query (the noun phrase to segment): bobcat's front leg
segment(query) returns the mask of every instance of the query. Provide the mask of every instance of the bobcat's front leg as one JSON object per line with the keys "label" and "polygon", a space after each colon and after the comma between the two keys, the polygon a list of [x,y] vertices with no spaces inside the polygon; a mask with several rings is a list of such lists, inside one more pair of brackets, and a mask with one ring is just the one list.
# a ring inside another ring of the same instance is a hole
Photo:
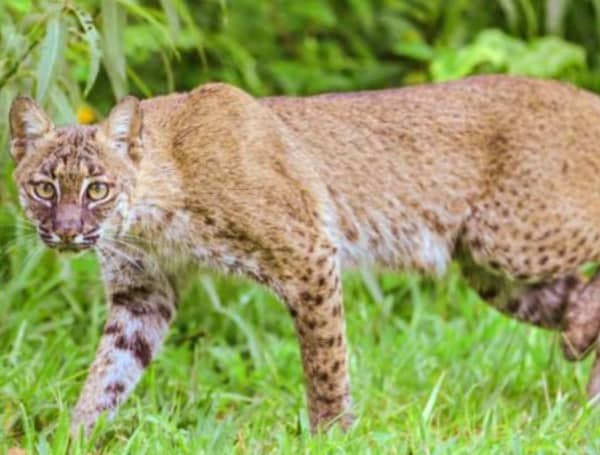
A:
{"label": "bobcat's front leg", "polygon": [[280,294],[284,298],[293,318],[299,341],[306,382],[310,423],[312,432],[328,428],[333,423],[337,423],[344,429],[349,427],[353,419],[350,409],[350,396],[344,314],[342,302],[342,291],[339,266],[335,255],[337,249],[326,243],[320,245],[318,253],[304,257],[293,265],[293,270],[282,283]]}
{"label": "bobcat's front leg", "polygon": [[104,276],[109,306],[108,317],[93,364],[73,414],[71,428],[72,434],[76,435],[82,427],[85,431],[90,430],[103,412],[108,412],[110,417],[131,392],[145,368],[160,348],[175,310],[175,294],[169,283],[160,272],[154,269],[142,259],[128,256],[104,255],[102,259]]}

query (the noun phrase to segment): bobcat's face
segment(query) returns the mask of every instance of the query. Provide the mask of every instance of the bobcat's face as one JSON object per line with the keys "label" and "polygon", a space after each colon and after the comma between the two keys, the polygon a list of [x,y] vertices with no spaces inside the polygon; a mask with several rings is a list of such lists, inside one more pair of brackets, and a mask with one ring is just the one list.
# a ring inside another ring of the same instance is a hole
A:
{"label": "bobcat's face", "polygon": [[27,215],[36,226],[40,237],[46,245],[61,250],[79,251],[95,246],[98,241],[118,230],[127,213],[135,185],[135,174],[141,150],[140,130],[141,125],[138,101],[133,98],[127,98],[113,109],[110,116],[103,124],[96,126],[74,126],[55,128],[42,110],[30,98],[20,97],[13,102],[10,114],[11,140],[11,154],[16,163],[15,179],[18,186],[21,203]]}

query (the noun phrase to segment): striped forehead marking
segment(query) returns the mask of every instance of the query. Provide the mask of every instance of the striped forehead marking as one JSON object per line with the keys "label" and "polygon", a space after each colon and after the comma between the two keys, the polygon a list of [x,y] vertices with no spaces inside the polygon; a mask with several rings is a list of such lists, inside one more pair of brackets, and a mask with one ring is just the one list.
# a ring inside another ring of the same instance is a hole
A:
{"label": "striped forehead marking", "polygon": [[56,133],[55,142],[52,146],[51,152],[43,162],[40,168],[41,172],[53,178],[62,177],[72,178],[84,176],[95,176],[103,174],[104,170],[98,161],[99,150],[95,141],[96,128],[92,127],[78,127],[66,127],[58,129]]}

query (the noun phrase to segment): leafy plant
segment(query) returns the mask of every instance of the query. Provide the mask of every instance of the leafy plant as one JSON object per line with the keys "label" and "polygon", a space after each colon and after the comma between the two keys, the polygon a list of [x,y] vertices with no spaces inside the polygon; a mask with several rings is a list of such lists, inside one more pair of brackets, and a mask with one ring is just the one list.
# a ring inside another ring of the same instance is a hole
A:
{"label": "leafy plant", "polygon": [[473,43],[459,49],[448,49],[440,52],[432,58],[431,71],[433,80],[440,81],[460,78],[476,72],[505,73],[531,76],[565,78],[572,72],[581,70],[586,67],[585,51],[582,47],[567,42],[557,37],[549,36],[534,39],[528,42],[514,38],[499,30],[483,30],[477,37]]}

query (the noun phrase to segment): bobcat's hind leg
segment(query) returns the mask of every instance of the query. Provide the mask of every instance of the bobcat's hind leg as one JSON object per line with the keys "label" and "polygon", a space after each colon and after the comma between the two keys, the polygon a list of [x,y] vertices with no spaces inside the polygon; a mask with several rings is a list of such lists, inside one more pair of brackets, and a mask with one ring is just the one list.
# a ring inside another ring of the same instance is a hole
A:
{"label": "bobcat's hind leg", "polygon": [[561,347],[564,357],[571,361],[578,361],[584,358],[596,347],[595,359],[587,388],[588,397],[593,398],[600,395],[600,346],[597,342],[600,334],[600,273],[587,283],[575,275],[570,275],[550,281],[523,287],[521,291],[510,290],[500,285],[501,280],[491,281],[479,280],[477,284],[480,295],[496,308],[511,317],[536,326],[561,331]]}
{"label": "bobcat's hind leg", "polygon": [[565,330],[565,317],[571,304],[571,295],[582,286],[581,280],[574,274],[552,280],[529,285],[523,285],[508,295],[504,301],[496,302],[500,310],[506,314],[518,320],[543,328],[560,331]]}
{"label": "bobcat's hind leg", "polygon": [[[596,341],[600,332],[600,274],[598,274],[587,283],[581,283],[570,295],[563,322],[563,331],[561,341],[561,346],[564,356],[570,360],[580,360],[588,354]],[[600,378],[598,386],[600,387]]]}
{"label": "bobcat's hind leg", "polygon": [[574,274],[533,284],[511,279],[510,277],[501,273],[495,273],[478,264],[469,256],[462,256],[460,259],[463,276],[467,281],[479,294],[482,299],[499,311],[510,317],[535,326],[553,330],[563,330],[565,314],[573,291],[583,285],[582,281]]}
{"label": "bobcat's hind leg", "polygon": [[582,360],[595,346],[596,350],[595,358],[588,383],[587,390],[589,398],[594,398],[600,395],[600,347],[597,342],[600,331],[600,272],[589,281],[579,286],[577,290],[571,294],[564,317],[564,329],[561,340],[561,346],[564,356],[570,360]]}
{"label": "bobcat's hind leg", "polygon": [[571,361],[578,361],[584,359],[596,346],[596,356],[589,380],[587,389],[589,398],[593,398],[600,394],[600,347],[596,344],[600,333],[600,273],[587,282],[574,275],[570,275],[542,284],[534,286],[508,302],[505,312],[519,320],[550,329],[561,330],[561,347],[564,357]]}

